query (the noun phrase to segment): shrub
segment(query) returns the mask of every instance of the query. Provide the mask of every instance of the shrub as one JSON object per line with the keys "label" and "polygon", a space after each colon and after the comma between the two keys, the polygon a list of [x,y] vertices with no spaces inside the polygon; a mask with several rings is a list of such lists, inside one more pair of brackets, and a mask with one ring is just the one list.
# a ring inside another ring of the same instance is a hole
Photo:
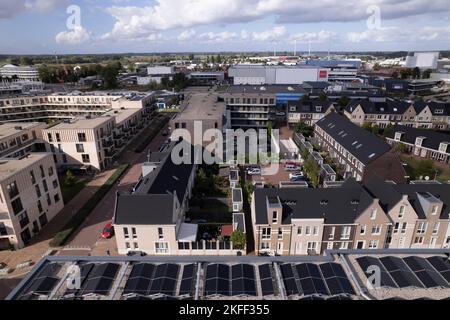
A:
{"label": "shrub", "polygon": [[232,241],[234,249],[243,250],[245,247],[246,242],[246,238],[245,234],[241,231],[239,230],[235,230],[231,235],[230,240]]}

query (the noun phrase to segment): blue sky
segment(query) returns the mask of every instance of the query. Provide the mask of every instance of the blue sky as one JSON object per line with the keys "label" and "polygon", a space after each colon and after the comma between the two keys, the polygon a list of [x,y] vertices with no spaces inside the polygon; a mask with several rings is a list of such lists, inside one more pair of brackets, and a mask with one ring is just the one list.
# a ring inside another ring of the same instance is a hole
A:
{"label": "blue sky", "polygon": [[344,1],[320,0],[157,0],[150,1],[132,0],[0,0],[0,53],[33,54],[54,53],[90,53],[212,51],[278,51],[293,50],[295,41],[299,51],[307,51],[309,42],[313,51],[450,50],[450,6],[448,0],[348,0]]}

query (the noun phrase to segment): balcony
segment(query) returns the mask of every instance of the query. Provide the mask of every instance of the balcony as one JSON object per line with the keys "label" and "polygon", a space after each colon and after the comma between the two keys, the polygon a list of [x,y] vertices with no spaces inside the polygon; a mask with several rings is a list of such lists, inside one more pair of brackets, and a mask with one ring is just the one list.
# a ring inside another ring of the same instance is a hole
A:
{"label": "balcony", "polygon": [[106,140],[108,141],[104,141],[103,140],[102,145],[104,149],[109,149],[113,147],[114,147],[114,142],[111,140]]}
{"label": "balcony", "polygon": [[117,154],[117,150],[113,149],[114,150],[108,151],[105,152],[105,156],[107,159],[110,158],[114,158]]}

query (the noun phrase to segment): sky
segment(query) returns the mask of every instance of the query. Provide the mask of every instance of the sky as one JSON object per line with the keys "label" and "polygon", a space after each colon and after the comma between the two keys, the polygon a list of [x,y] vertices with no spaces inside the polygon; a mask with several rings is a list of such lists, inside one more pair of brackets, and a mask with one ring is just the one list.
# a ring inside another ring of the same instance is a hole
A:
{"label": "sky", "polygon": [[450,0],[444,0],[239,0],[63,0],[0,0],[0,54],[59,54],[184,52],[257,51],[307,51],[310,45],[312,51],[403,51],[450,50]]}

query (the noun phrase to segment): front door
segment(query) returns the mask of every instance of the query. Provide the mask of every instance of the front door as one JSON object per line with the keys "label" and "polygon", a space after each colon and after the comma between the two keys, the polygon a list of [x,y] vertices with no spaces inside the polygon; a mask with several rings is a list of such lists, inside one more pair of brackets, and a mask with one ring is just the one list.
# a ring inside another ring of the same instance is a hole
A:
{"label": "front door", "polygon": [[357,249],[359,250],[364,249],[364,241],[358,241],[357,244]]}
{"label": "front door", "polygon": [[283,253],[283,243],[281,242],[279,242],[277,246],[277,253],[278,255],[282,255]]}

